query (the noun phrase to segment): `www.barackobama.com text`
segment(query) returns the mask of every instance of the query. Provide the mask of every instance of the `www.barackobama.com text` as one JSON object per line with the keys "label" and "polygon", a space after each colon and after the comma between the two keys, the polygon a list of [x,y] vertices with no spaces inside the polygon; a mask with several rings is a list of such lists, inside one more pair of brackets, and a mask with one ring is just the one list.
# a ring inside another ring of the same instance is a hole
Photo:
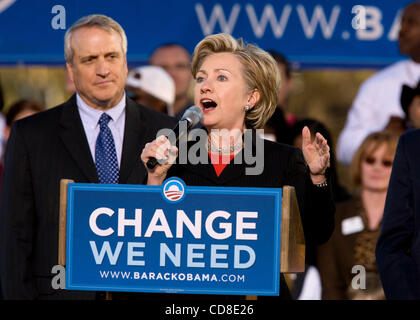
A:
{"label": "www.barackobama.com text", "polygon": [[178,273],[168,272],[164,273],[158,272],[159,273],[151,272],[135,272],[107,270],[101,270],[99,271],[101,278],[106,279],[126,279],[159,281],[189,281],[212,282],[229,282],[233,283],[240,282],[245,282],[245,275],[227,274],[218,275],[214,274],[186,273]]}

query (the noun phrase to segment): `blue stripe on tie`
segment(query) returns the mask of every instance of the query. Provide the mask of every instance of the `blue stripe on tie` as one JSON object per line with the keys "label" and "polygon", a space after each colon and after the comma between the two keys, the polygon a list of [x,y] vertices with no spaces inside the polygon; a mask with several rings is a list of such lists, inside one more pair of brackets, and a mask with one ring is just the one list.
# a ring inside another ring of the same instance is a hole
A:
{"label": "blue stripe on tie", "polygon": [[112,119],[107,113],[103,113],[100,118],[98,122],[100,126],[100,131],[96,143],[95,153],[96,163],[96,167],[100,183],[113,184],[118,184],[119,172],[118,163],[114,141],[111,130],[108,126],[108,122]]}

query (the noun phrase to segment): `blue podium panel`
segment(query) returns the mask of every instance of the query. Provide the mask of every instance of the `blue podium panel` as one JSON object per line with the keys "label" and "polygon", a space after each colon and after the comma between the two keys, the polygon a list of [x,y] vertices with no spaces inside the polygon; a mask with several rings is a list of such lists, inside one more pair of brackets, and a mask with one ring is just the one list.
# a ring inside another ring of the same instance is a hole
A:
{"label": "blue podium panel", "polygon": [[204,294],[259,295],[279,295],[281,210],[281,189],[257,188],[189,187],[178,178],[170,178],[161,186],[124,185],[68,184],[66,264],[66,289],[75,290],[151,292],[172,292]]}

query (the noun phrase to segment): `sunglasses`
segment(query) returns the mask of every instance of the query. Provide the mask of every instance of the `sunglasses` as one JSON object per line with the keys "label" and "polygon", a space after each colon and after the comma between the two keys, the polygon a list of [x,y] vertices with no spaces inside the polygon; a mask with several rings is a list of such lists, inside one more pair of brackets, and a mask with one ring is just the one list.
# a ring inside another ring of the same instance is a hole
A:
{"label": "sunglasses", "polygon": [[392,160],[386,160],[384,159],[380,160],[373,157],[367,157],[363,159],[367,164],[372,165],[376,163],[376,161],[379,161],[383,166],[388,168],[392,166],[393,162]]}

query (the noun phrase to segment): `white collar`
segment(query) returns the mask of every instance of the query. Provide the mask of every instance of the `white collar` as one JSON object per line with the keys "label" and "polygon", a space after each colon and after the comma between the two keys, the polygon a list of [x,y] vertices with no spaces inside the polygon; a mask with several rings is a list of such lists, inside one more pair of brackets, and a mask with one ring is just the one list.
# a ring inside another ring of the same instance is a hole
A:
{"label": "white collar", "polygon": [[[99,118],[104,112],[104,111],[90,107],[80,96],[77,92],[76,95],[76,103],[79,108],[80,112],[82,112],[86,115],[89,122],[94,125],[98,124]],[[125,90],[123,96],[119,102],[114,106],[107,110],[106,112],[111,118],[115,123],[123,113],[124,109],[125,111],[126,99]]]}

